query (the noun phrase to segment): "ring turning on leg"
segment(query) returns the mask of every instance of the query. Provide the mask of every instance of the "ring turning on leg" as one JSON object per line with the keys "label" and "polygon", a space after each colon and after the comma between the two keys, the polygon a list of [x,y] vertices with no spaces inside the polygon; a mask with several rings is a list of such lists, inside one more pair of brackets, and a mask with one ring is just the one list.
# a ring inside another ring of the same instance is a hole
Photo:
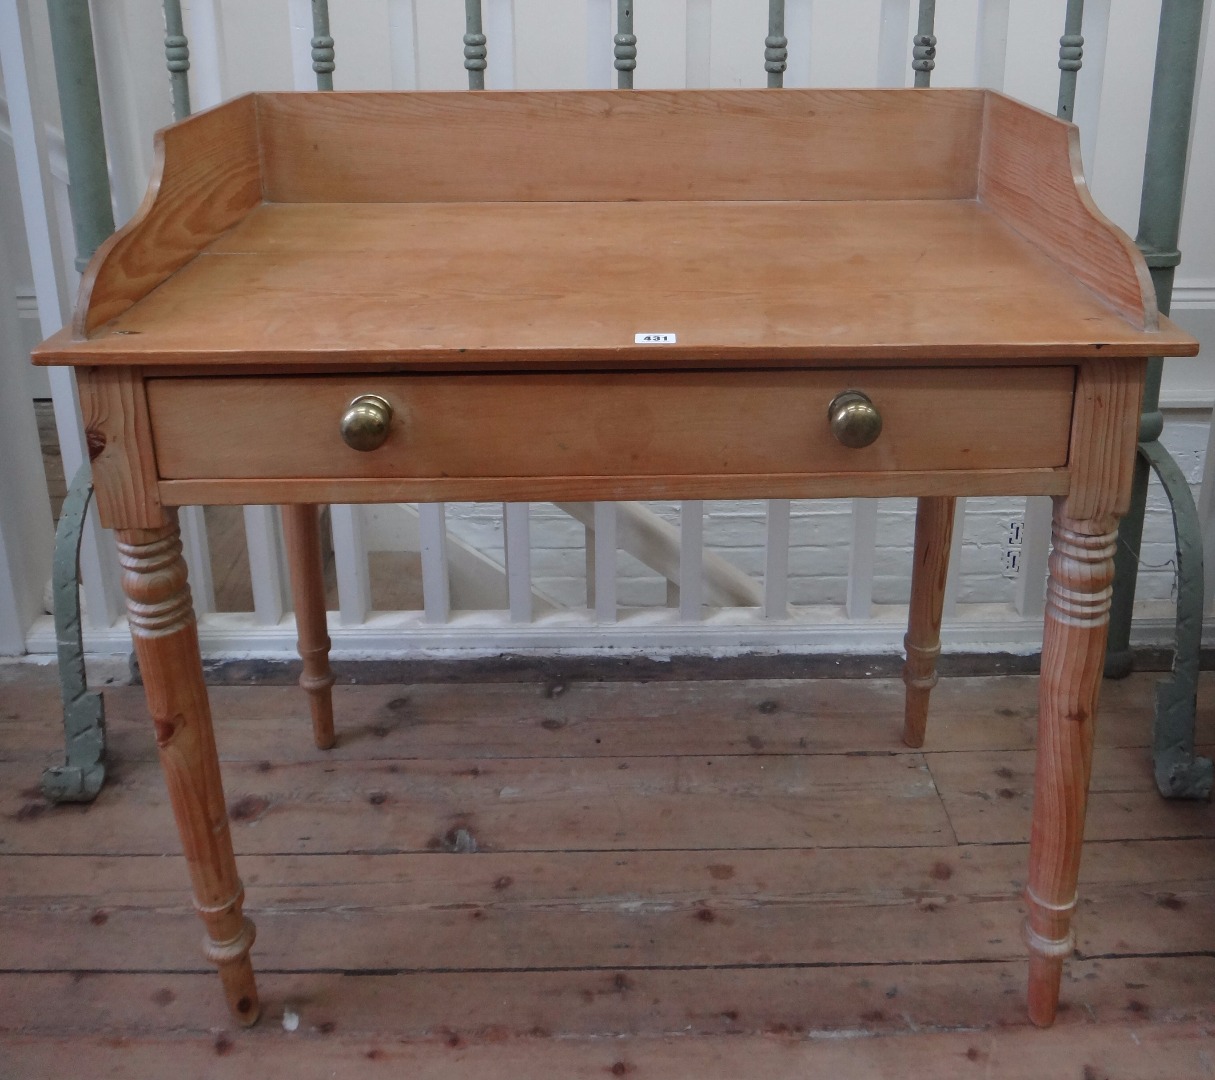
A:
{"label": "ring turning on leg", "polygon": [[249,954],[255,935],[253,924],[242,914],[243,890],[237,874],[199,650],[196,626],[176,519],[161,528],[117,531],[117,540],[131,631],[156,735],[159,756],[191,880],[196,908],[207,929],[203,953],[218,966],[229,1007],[237,1022],[247,1026],[257,1021],[260,1006]]}
{"label": "ring turning on leg", "polygon": [[1107,633],[1116,538],[1113,521],[1069,521],[1061,515],[1061,501],[1056,501],[1047,593],[1028,886],[1025,893],[1028,910],[1024,936],[1030,952],[1029,1013],[1034,1023],[1045,1027],[1053,1022],[1057,1008],[1063,961],[1073,950],[1072,916],[1076,905],[1076,892],[1092,756],[1093,730]]}
{"label": "ring turning on leg", "polygon": [[303,662],[303,670],[299,683],[309,696],[315,744],[320,749],[331,749],[335,743],[332,690],[335,679],[329,664],[330,639],[327,632],[327,617],[323,585],[319,527],[319,508],[313,504],[283,505],[282,511],[293,602],[297,626],[298,650]]}
{"label": "ring turning on leg", "polygon": [[930,695],[937,682],[936,664],[940,651],[940,631],[956,500],[952,497],[921,497],[917,502],[914,560],[909,611],[908,631],[905,637],[906,662],[902,672],[906,687],[903,742],[910,747],[920,747],[924,743]]}

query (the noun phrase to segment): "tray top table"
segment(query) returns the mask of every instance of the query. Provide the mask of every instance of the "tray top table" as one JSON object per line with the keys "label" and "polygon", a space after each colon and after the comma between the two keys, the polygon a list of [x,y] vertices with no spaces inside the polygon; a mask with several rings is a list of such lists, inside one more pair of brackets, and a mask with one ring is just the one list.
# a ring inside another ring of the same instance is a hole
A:
{"label": "tray top table", "polygon": [[334,743],[316,508],[322,502],[880,496],[919,497],[908,645],[905,742],[921,745],[935,669],[954,498],[975,495],[1054,496],[1025,937],[1030,953],[1029,1012],[1039,1025],[1053,1021],[1071,930],[1119,516],[1127,510],[1146,356],[1195,354],[1197,344],[1158,314],[1146,267],[1134,244],[1095,209],[1082,178],[1075,128],[992,92],[977,90],[436,93],[432,94],[254,94],[160,132],[154,178],[140,212],[99,250],[85,275],[74,324],[38,347],[35,362],[76,366],[102,523],[116,530],[131,627],[198,909],[235,1018],[248,1025],[260,1009],[249,954],[254,938],[234,860],[174,507],[202,503],[283,503],[304,669],[318,745]]}

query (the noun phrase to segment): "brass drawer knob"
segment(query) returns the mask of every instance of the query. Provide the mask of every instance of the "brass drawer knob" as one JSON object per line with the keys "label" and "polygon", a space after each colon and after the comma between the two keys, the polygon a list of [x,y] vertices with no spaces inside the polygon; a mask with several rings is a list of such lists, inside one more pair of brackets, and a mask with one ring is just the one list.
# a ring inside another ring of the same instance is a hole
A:
{"label": "brass drawer knob", "polygon": [[828,419],[833,436],[844,446],[855,449],[867,447],[874,443],[882,431],[882,416],[866,394],[857,390],[847,390],[835,395],[828,408]]}
{"label": "brass drawer knob", "polygon": [[374,394],[361,394],[351,401],[341,419],[340,431],[343,441],[354,450],[365,452],[373,451],[383,445],[388,438],[393,412],[391,404],[381,396]]}

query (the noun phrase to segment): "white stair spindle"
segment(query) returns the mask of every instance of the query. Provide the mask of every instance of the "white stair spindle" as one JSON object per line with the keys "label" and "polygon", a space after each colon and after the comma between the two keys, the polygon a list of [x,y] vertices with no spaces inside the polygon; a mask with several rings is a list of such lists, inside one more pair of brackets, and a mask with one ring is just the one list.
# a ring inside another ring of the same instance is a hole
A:
{"label": "white stair spindle", "polygon": [[423,588],[424,620],[429,623],[447,623],[450,617],[450,581],[447,557],[445,507],[444,503],[422,503],[418,505]]}
{"label": "white stair spindle", "polygon": [[768,499],[765,535],[764,603],[763,610],[765,619],[784,619],[788,617],[788,579],[790,524],[790,501],[783,499]]}
{"label": "white stair spindle", "polygon": [[871,618],[877,530],[878,499],[857,498],[852,500],[852,532],[845,608],[849,619],[862,620]]}
{"label": "white stair spindle", "polygon": [[594,89],[609,89],[615,86],[615,70],[613,64],[613,0],[587,0],[587,87]]}
{"label": "white stair spindle", "polygon": [[704,538],[704,513],[703,502],[699,500],[684,500],[681,505],[680,528],[680,548],[678,598],[680,618],[686,622],[697,622],[701,620],[704,600],[704,575],[703,570]]}
{"label": "white stair spindle", "polygon": [[533,619],[533,602],[530,557],[530,524],[528,503],[503,503],[505,553],[508,605],[512,622],[527,623]]}
{"label": "white stair spindle", "polygon": [[1026,617],[1041,617],[1045,610],[1045,588],[1051,540],[1053,502],[1049,496],[1031,496],[1026,499],[1026,504],[1015,606],[1018,613]]}
{"label": "white stair spindle", "polygon": [[1111,0],[1087,0],[1084,8],[1082,26],[1083,44],[1083,67],[1077,75],[1073,118],[1079,130],[1082,162],[1086,178],[1091,184],[1101,109],[1111,13]]}
{"label": "white stair spindle", "polygon": [[484,30],[489,47],[493,50],[492,59],[486,69],[486,88],[494,90],[507,90],[515,88],[515,33],[514,0],[485,0],[484,19]]}
{"label": "white stair spindle", "polygon": [[311,0],[288,0],[288,15],[290,22],[290,42],[293,86],[294,90],[313,91],[317,89],[316,76],[312,66],[312,46],[313,28]]}
{"label": "white stair spindle", "polygon": [[369,571],[362,506],[341,504],[330,506],[330,513],[339,604],[339,623],[343,626],[357,626],[365,623],[372,608]]}
{"label": "white stair spindle", "polygon": [[189,71],[190,95],[193,111],[197,112],[220,104],[223,100],[222,82],[225,58],[221,0],[183,0],[182,7],[187,39],[190,43],[190,67]]}
{"label": "white stair spindle", "polygon": [[687,88],[708,88],[711,84],[711,52],[712,0],[686,0],[685,33],[686,65],[685,80]]}
{"label": "white stair spindle", "polygon": [[911,0],[881,0],[881,5],[876,85],[880,87],[906,87],[910,68],[910,51],[911,47],[910,14]]}
{"label": "white stair spindle", "polygon": [[389,21],[388,29],[392,88],[402,90],[418,90],[417,14],[415,0],[389,0]]}
{"label": "white stair spindle", "polygon": [[216,604],[213,578],[204,512],[201,506],[180,507],[178,515],[182,544],[183,556],[187,564],[189,582],[195,613],[200,616],[215,610]]}
{"label": "white stair spindle", "polygon": [[280,518],[276,507],[264,505],[243,506],[243,515],[254,607],[254,619],[257,624],[265,626],[276,626],[284,617],[288,608],[288,593]]}
{"label": "white stair spindle", "polygon": [[785,19],[785,36],[788,42],[788,55],[783,86],[788,87],[809,87],[811,79],[811,50],[813,27],[814,0],[786,0]]}
{"label": "white stair spindle", "polygon": [[1210,612],[1215,604],[1215,422],[1209,426],[1204,473],[1198,500],[1197,509],[1203,543],[1204,581],[1204,611]]}
{"label": "white stair spindle", "polygon": [[1004,89],[1010,9],[1010,0],[979,0],[973,85],[1000,91]]}
{"label": "white stair spindle", "polygon": [[614,502],[594,503],[593,559],[594,609],[596,621],[603,623],[615,622],[617,618],[617,590],[616,583],[617,561],[617,508]]}

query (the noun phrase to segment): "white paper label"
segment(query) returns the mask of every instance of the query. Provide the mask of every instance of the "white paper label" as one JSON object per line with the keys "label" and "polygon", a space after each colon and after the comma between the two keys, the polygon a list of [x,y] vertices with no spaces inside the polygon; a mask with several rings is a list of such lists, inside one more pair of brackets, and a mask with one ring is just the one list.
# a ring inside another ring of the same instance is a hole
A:
{"label": "white paper label", "polygon": [[676,335],[673,333],[638,333],[635,336],[635,344],[676,344]]}

